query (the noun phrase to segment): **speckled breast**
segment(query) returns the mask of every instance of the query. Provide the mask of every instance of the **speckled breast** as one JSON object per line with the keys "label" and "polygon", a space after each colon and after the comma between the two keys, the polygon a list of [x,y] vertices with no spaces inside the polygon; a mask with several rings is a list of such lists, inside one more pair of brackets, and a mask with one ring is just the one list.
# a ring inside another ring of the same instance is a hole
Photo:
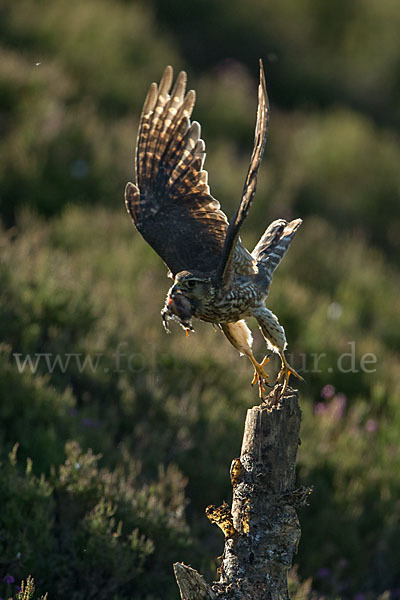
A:
{"label": "speckled breast", "polygon": [[200,319],[209,322],[217,323],[228,322],[235,322],[249,315],[249,310],[259,304],[263,299],[256,285],[241,278],[239,281],[235,279],[234,285],[223,294],[219,294],[208,301],[203,301],[201,309],[195,316]]}

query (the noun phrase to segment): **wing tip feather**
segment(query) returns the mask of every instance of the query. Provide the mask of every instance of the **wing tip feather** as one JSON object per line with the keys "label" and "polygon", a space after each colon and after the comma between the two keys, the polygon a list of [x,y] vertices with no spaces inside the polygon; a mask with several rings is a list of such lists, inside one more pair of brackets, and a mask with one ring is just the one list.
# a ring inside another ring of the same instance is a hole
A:
{"label": "wing tip feather", "polygon": [[137,209],[137,202],[140,197],[140,193],[138,188],[134,183],[128,182],[125,187],[125,192],[124,196],[125,202],[125,206],[128,213],[136,225],[138,220],[138,216],[135,210],[135,205]]}
{"label": "wing tip feather", "polygon": [[168,93],[171,87],[173,79],[173,68],[171,65],[167,65],[161,78],[159,86],[159,97]]}
{"label": "wing tip feather", "polygon": [[299,217],[299,219],[292,220],[291,222],[287,223],[287,224],[284,231],[285,235],[293,233],[295,233],[297,230],[301,225],[303,221]]}
{"label": "wing tip feather", "polygon": [[146,96],[145,101],[143,106],[142,115],[145,115],[153,110],[157,99],[158,93],[158,87],[156,82],[153,82],[150,86],[148,92]]}
{"label": "wing tip feather", "polygon": [[262,60],[260,57],[259,62],[260,71],[259,80],[259,102],[262,98],[265,102],[266,109],[269,114],[270,108],[269,99],[267,91],[265,73]]}

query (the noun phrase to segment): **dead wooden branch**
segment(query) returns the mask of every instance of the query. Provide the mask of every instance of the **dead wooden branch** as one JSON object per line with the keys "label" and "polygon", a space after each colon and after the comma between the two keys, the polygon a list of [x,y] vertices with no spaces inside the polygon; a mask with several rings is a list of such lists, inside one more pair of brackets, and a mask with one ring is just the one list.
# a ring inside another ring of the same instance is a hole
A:
{"label": "dead wooden branch", "polygon": [[283,397],[279,397],[280,386],[277,386],[263,403],[248,410],[247,414],[240,458],[234,459],[231,466],[231,480],[233,488],[232,509],[225,503],[219,507],[210,506],[206,510],[207,516],[223,530],[225,537],[225,546],[219,571],[220,581],[208,585],[197,571],[180,563],[173,565],[182,600],[273,600],[289,600],[287,574],[292,565],[300,537],[300,527],[294,507],[305,503],[310,490],[295,488],[295,469],[301,418],[297,393],[289,388]]}

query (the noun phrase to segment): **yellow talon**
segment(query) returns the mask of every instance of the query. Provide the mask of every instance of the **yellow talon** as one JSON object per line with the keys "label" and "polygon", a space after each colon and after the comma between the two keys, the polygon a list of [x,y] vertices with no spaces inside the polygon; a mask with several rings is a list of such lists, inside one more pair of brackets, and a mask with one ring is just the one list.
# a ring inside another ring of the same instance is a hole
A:
{"label": "yellow talon", "polygon": [[296,372],[294,368],[290,366],[282,352],[280,355],[281,356],[282,366],[280,371],[277,377],[276,383],[279,383],[283,379],[283,384],[280,396],[283,396],[286,390],[289,381],[290,375],[294,375],[296,377],[301,381],[304,382],[304,378]]}
{"label": "yellow talon", "polygon": [[270,355],[266,355],[260,364],[254,358],[252,361],[254,368],[254,375],[252,380],[251,385],[258,383],[259,387],[259,395],[262,400],[265,392],[263,385],[263,382],[268,383],[269,378],[267,374],[264,369],[264,367],[270,360]]}

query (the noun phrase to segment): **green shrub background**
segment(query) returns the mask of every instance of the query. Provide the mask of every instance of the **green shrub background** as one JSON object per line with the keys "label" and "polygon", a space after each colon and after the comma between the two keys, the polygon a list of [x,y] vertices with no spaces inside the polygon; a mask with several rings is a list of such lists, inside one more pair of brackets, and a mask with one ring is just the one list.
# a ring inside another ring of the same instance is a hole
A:
{"label": "green shrub background", "polygon": [[[293,359],[307,380],[300,387],[303,422],[298,464],[298,484],[315,485],[309,506],[300,512],[303,532],[291,585],[296,599],[400,599],[400,310],[400,139],[400,45],[400,4],[395,0],[284,0],[278,3],[233,0],[155,1],[151,3],[123,0],[3,0],[0,6],[0,360],[0,597],[18,597],[18,583],[32,573],[38,595],[49,594],[49,599],[168,600],[178,596],[171,563],[183,559],[213,579],[223,544],[221,533],[207,522],[204,507],[230,500],[229,465],[239,453],[246,409],[257,401],[257,391],[250,388],[251,368],[210,326],[199,323],[189,339],[177,327],[169,337],[164,334],[159,313],[169,284],[162,262],[135,231],[123,207],[123,186],[133,176],[133,157],[138,116],[150,81],[158,80],[166,64],[186,69],[198,99],[193,116],[202,123],[211,189],[231,217],[238,203],[252,147],[259,56],[264,60],[271,106],[270,134],[260,174],[257,197],[243,231],[243,240],[251,249],[271,219],[303,217],[304,223],[273,281],[269,304],[285,327]],[[377,357],[367,373],[359,365],[366,354]],[[356,372],[342,372],[350,368],[349,351],[354,347]],[[262,357],[264,345],[256,332],[255,351]]]}

